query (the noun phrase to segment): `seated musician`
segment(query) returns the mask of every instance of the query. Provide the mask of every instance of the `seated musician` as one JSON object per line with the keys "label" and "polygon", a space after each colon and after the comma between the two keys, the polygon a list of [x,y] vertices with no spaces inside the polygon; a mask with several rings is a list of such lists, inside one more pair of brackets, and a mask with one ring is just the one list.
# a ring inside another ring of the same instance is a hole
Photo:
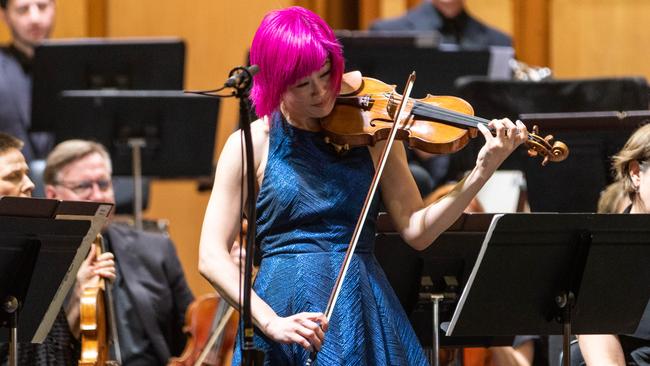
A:
{"label": "seated musician", "polygon": [[[616,174],[616,180],[621,182],[623,191],[629,198],[631,202],[623,212],[632,214],[641,213],[650,213],[650,123],[636,130],[623,147],[613,158],[612,167]],[[645,310],[635,333],[631,335],[582,335],[578,337],[580,349],[587,365],[646,365],[650,364],[650,306],[646,306]]]}
{"label": "seated musician", "polygon": [[[182,353],[186,338],[182,331],[186,309],[193,299],[172,241],[164,236],[136,230],[125,225],[109,224],[102,233],[108,248],[115,256],[117,276],[112,290],[117,321],[116,325],[123,366],[138,365],[165,365],[170,357]],[[44,173],[45,191],[48,198],[71,200],[87,200],[97,202],[114,202],[111,160],[105,148],[98,143],[81,140],[69,140],[57,145],[48,156]]]}
{"label": "seated musician", "polygon": [[[112,253],[105,253],[97,256],[93,247],[77,273],[77,281],[66,302],[57,317],[50,332],[42,344],[18,343],[18,365],[65,365],[76,364],[78,357],[78,350],[76,338],[79,334],[79,299],[85,288],[96,284],[100,276],[111,280],[115,279],[115,270]],[[0,132],[0,196],[31,197],[34,185],[28,176],[29,169],[21,150],[23,143],[15,137]],[[0,364],[8,364],[8,345],[3,343],[0,347]]]}

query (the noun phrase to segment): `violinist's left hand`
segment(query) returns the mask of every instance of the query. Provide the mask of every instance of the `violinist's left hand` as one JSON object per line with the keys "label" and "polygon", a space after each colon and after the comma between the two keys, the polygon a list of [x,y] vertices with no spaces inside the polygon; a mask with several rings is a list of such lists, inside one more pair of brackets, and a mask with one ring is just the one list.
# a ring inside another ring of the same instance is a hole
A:
{"label": "violinist's left hand", "polygon": [[481,149],[477,157],[476,166],[487,176],[491,175],[506,158],[521,144],[528,139],[528,132],[525,126],[520,120],[515,123],[507,119],[493,120],[487,125],[496,132],[493,136],[489,129],[481,124],[477,126],[486,139],[486,143]]}

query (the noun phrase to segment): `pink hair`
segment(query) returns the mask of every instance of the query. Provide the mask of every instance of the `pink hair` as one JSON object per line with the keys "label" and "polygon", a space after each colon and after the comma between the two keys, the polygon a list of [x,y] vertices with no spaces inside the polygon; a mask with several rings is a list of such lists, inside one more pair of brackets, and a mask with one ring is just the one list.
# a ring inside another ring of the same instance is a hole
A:
{"label": "pink hair", "polygon": [[322,68],[325,61],[329,57],[331,64],[331,84],[332,92],[339,93],[344,64],[341,45],[337,41],[333,31],[318,15],[302,7],[294,6],[285,9],[273,11],[267,14],[262,21],[255,34],[250,51],[250,63],[258,65],[260,70],[254,77],[254,82],[250,96],[258,116],[269,115],[279,107],[282,96],[288,88],[299,80]]}

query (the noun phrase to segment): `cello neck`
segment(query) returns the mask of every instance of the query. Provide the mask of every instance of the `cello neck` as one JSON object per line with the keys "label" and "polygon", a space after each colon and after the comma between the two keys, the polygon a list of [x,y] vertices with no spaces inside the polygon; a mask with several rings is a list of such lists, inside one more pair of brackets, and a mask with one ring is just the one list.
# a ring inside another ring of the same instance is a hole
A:
{"label": "cello neck", "polygon": [[218,304],[217,308],[215,312],[210,333],[210,337],[193,366],[200,366],[206,364],[213,365],[217,365],[222,363],[220,352],[225,329],[234,312],[234,308],[229,305],[223,298]]}

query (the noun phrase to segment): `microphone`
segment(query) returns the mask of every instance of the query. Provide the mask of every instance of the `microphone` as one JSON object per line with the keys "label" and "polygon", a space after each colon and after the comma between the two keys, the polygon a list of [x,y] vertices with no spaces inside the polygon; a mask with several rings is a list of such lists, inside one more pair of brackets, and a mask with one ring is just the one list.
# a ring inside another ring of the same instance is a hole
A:
{"label": "microphone", "polygon": [[245,83],[250,83],[252,76],[259,72],[259,67],[256,65],[252,65],[247,67],[240,67],[233,69],[234,73],[228,78],[224,84],[224,87],[238,87]]}

